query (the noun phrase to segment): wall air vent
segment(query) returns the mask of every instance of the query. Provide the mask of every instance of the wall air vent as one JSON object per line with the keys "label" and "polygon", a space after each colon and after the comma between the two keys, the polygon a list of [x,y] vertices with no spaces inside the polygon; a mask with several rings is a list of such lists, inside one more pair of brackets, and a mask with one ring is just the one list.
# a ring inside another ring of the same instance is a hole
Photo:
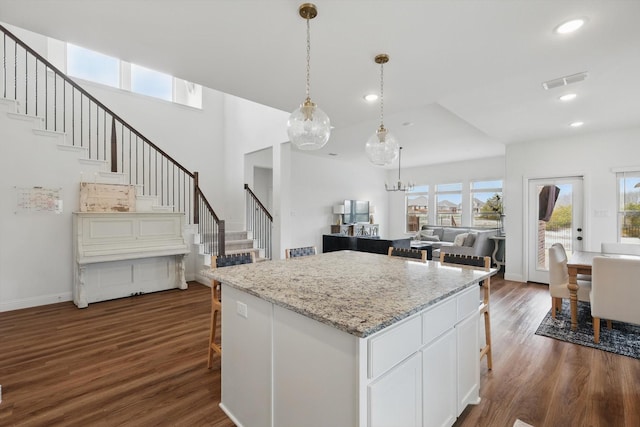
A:
{"label": "wall air vent", "polygon": [[580,82],[584,80],[588,77],[588,73],[586,72],[579,73],[554,79],[547,81],[542,83],[543,89],[547,90],[568,85],[574,83]]}

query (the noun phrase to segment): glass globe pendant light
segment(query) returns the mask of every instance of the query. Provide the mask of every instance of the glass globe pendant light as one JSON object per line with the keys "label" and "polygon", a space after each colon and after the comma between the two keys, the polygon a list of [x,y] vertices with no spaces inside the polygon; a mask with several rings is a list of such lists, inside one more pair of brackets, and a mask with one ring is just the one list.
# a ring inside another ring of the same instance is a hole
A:
{"label": "glass globe pendant light", "polygon": [[306,82],[306,98],[302,105],[291,114],[287,123],[287,131],[289,139],[295,146],[301,150],[316,150],[322,148],[327,142],[330,136],[331,129],[329,117],[314,103],[311,101],[310,94],[310,19],[317,17],[317,9],[315,5],[310,3],[304,3],[299,8],[299,13],[302,18],[306,19],[307,27],[307,31]]}
{"label": "glass globe pendant light", "polygon": [[375,57],[375,62],[380,65],[380,126],[372,136],[368,140],[365,147],[365,150],[369,159],[374,165],[381,166],[385,166],[390,164],[398,157],[399,149],[399,145],[396,139],[384,126],[383,121],[384,95],[383,88],[384,84],[383,75],[383,65],[389,61],[389,56],[386,54],[380,54]]}

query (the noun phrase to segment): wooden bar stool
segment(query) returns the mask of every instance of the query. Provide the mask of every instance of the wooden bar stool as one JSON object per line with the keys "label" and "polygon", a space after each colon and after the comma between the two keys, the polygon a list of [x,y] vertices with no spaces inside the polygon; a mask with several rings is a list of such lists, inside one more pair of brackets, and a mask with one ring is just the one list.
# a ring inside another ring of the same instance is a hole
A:
{"label": "wooden bar stool", "polygon": [[[480,360],[486,355],[488,369],[492,370],[492,356],[489,301],[490,303],[490,277],[479,284],[483,289],[483,297],[479,307],[479,312],[484,316],[485,334],[485,345],[480,350]],[[470,268],[482,269],[488,271],[491,266],[491,258],[478,256],[455,254],[451,253],[441,252],[440,257],[440,262],[445,265],[453,265]]]}
{"label": "wooden bar stool", "polygon": [[[216,344],[216,334],[219,317],[221,313],[221,283],[212,279],[211,288],[211,326],[208,350],[207,367],[211,369],[214,352],[221,356],[222,352],[221,344]],[[213,269],[235,265],[247,264],[255,261],[253,252],[247,252],[245,253],[234,254],[219,256],[215,255],[211,257],[211,268]]]}
{"label": "wooden bar stool", "polygon": [[388,256],[391,256],[409,258],[420,260],[423,262],[427,262],[427,251],[425,250],[401,248],[394,248],[392,245],[388,250]]}
{"label": "wooden bar stool", "polygon": [[307,247],[304,247],[288,249],[285,249],[285,257],[286,259],[305,256],[316,255],[317,251],[315,246],[311,246]]}

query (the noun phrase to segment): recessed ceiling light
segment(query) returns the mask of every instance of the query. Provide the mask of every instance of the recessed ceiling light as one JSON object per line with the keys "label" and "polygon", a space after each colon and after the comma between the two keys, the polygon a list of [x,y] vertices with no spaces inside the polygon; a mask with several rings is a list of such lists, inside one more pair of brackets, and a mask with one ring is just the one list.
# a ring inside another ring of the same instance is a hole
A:
{"label": "recessed ceiling light", "polygon": [[577,121],[572,123],[571,122],[570,126],[576,128],[583,126],[584,122],[580,121]]}
{"label": "recessed ceiling light", "polygon": [[577,94],[573,93],[567,93],[569,94],[565,94],[559,97],[559,100],[566,102],[566,101],[570,101],[576,98],[577,96]]}
{"label": "recessed ceiling light", "polygon": [[583,17],[578,19],[573,19],[565,22],[557,26],[554,31],[557,34],[568,34],[573,32],[577,30],[583,26],[586,21]]}
{"label": "recessed ceiling light", "polygon": [[373,102],[377,100],[378,99],[378,95],[376,94],[368,94],[364,96],[364,99],[369,102]]}

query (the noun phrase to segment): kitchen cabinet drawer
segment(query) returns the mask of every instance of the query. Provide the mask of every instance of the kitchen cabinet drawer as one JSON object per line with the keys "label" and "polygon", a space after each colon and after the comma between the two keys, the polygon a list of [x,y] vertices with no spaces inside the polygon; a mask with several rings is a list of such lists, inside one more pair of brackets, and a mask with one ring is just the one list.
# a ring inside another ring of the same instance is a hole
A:
{"label": "kitchen cabinet drawer", "polygon": [[412,354],[418,351],[421,345],[421,316],[416,316],[381,334],[371,338],[368,343],[369,349],[368,378],[375,378],[388,370]]}
{"label": "kitchen cabinet drawer", "polygon": [[449,299],[437,304],[422,315],[423,331],[423,337],[422,344],[427,344],[448,330],[452,329],[456,323],[457,315],[457,305],[455,299]]}
{"label": "kitchen cabinet drawer", "polygon": [[472,313],[478,312],[480,303],[480,299],[478,285],[474,284],[469,288],[461,293],[456,299],[457,303],[457,320],[460,321],[462,320]]}

